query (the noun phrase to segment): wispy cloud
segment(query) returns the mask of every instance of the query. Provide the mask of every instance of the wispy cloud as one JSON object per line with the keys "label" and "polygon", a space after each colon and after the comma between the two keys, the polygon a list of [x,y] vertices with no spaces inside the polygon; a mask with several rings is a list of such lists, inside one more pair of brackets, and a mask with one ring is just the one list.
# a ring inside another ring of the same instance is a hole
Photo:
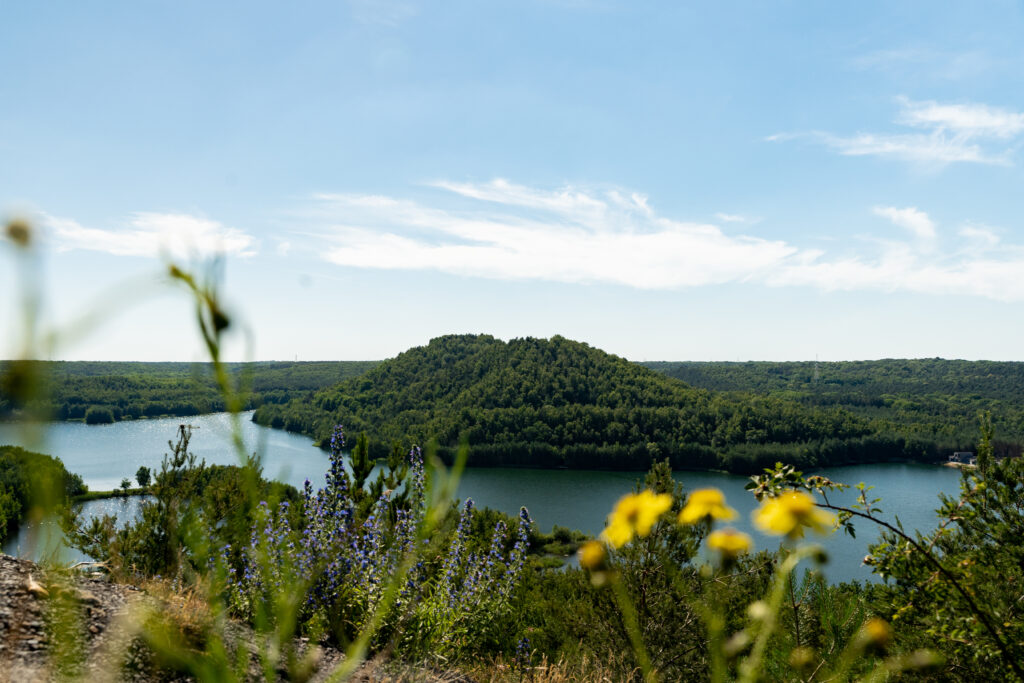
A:
{"label": "wispy cloud", "polygon": [[432,183],[444,193],[431,203],[378,195],[322,194],[315,196],[308,215],[316,225],[308,229],[325,241],[318,248],[326,260],[345,267],[438,272],[479,278],[613,284],[636,288],[666,290],[734,283],[768,286],[802,286],[825,290],[870,290],[973,295],[1002,300],[1024,301],[1024,246],[1002,244],[992,229],[969,225],[945,237],[927,212],[915,207],[874,207],[873,212],[907,232],[835,246],[837,254],[780,240],[727,234],[717,225],[676,220],[659,214],[640,193],[570,187],[550,191],[497,180],[485,183]]}
{"label": "wispy cloud", "polygon": [[473,208],[455,211],[430,207],[415,202],[377,196],[341,194],[318,195],[319,211],[335,217],[329,226],[326,259],[338,265],[375,268],[441,271],[458,275],[504,279],[536,279],[576,283],[611,283],[646,289],[660,289],[739,281],[779,266],[798,251],[782,242],[743,236],[728,236],[714,225],[675,221],[654,214],[643,195],[614,191],[595,193],[573,188],[550,192],[499,181],[480,184],[434,183],[438,187],[473,201]]}
{"label": "wispy cloud", "polygon": [[768,141],[784,141],[804,138],[818,142],[846,156],[874,156],[937,166],[960,162],[1000,165],[1012,165],[1011,148],[1005,144],[1024,132],[1024,114],[982,104],[945,104],[932,101],[915,102],[905,97],[898,97],[900,110],[895,120],[897,124],[925,132],[868,133],[864,132],[846,136],[820,131],[776,134],[768,137]]}
{"label": "wispy cloud", "polygon": [[[515,184],[501,178],[485,183],[461,183],[438,181],[429,184],[468,198],[524,208],[539,209],[567,216],[580,217],[584,215],[593,217],[605,214],[609,206],[607,200],[612,200],[617,204],[622,205],[623,200],[617,193],[608,195],[607,199],[596,198],[578,189],[569,188],[553,191],[546,191]],[[637,206],[645,204],[646,200],[638,195],[634,195],[633,203]]]}
{"label": "wispy cloud", "polygon": [[968,244],[968,248],[983,249],[995,248],[1000,242],[1002,238],[993,230],[989,228],[973,225],[969,225],[960,229],[958,233],[961,237],[965,238]]}
{"label": "wispy cloud", "polygon": [[1021,284],[1019,274],[1024,266],[1024,248],[1017,247],[997,255],[978,256],[974,258],[944,262],[940,260],[926,262],[910,248],[891,246],[879,257],[874,259],[852,258],[835,260],[817,259],[809,263],[792,265],[767,278],[766,284],[777,286],[809,286],[829,291],[841,290],[848,291],[876,290],[890,292],[912,292],[933,295],[975,296],[1007,302],[1024,301],[1024,285]]}
{"label": "wispy cloud", "polygon": [[1024,131],[1024,114],[980,104],[943,104],[932,101],[914,102],[905,97],[901,97],[896,99],[903,106],[898,122],[915,127],[924,128],[967,138],[988,137],[1003,139],[1013,138]]}
{"label": "wispy cloud", "polygon": [[914,207],[901,208],[893,207],[876,207],[872,210],[876,215],[886,218],[899,227],[906,229],[916,236],[923,239],[933,239],[936,235],[935,225],[926,213]]}
{"label": "wispy cloud", "polygon": [[[892,135],[863,133],[848,137],[843,137],[821,132],[814,132],[805,136],[818,141],[845,156],[875,156],[916,163],[942,166],[950,163],[963,162],[997,165],[1010,165],[1007,153],[990,154],[977,145],[960,138],[954,138],[941,134],[914,134]],[[780,135],[768,139],[783,139]]]}
{"label": "wispy cloud", "polygon": [[365,24],[374,24],[392,27],[396,27],[416,16],[418,12],[416,5],[406,0],[348,0],[352,16],[357,22]]}
{"label": "wispy cloud", "polygon": [[853,59],[852,64],[855,68],[877,70],[917,81],[924,79],[944,81],[957,81],[969,78],[976,78],[993,68],[997,63],[987,54],[980,51],[951,51],[919,46],[910,46],[901,48],[877,50]]}
{"label": "wispy cloud", "polygon": [[719,221],[724,223],[743,224],[749,224],[751,225],[760,222],[760,217],[752,217],[739,214],[724,213],[720,212],[713,215]]}
{"label": "wispy cloud", "polygon": [[142,212],[131,215],[123,226],[115,228],[99,228],[87,227],[72,219],[44,215],[43,221],[59,251],[86,250],[104,252],[113,255],[151,257],[166,255],[176,258],[204,257],[222,254],[244,257],[254,256],[257,248],[256,240],[249,234],[207,218],[184,214]]}

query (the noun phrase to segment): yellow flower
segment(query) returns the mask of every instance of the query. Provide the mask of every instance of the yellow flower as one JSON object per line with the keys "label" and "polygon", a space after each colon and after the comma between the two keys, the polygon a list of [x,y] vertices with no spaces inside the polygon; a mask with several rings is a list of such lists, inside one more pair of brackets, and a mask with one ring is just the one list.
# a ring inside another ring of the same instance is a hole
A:
{"label": "yellow flower", "polygon": [[672,506],[672,497],[668,494],[656,494],[648,489],[636,494],[629,494],[620,499],[609,516],[607,525],[602,534],[602,538],[615,548],[619,548],[632,540],[634,535],[646,537],[661,515]]}
{"label": "yellow flower", "polygon": [[606,557],[606,553],[604,544],[596,540],[586,541],[579,549],[578,554],[580,566],[589,570],[593,570],[602,566]]}
{"label": "yellow flower", "polygon": [[774,498],[767,499],[753,514],[753,521],[756,526],[766,533],[777,535],[785,535],[791,538],[803,537],[803,527],[809,527],[821,534],[829,533],[834,529],[837,522],[835,515],[818,508],[810,495],[796,490],[789,490]]}
{"label": "yellow flower", "polygon": [[867,643],[877,647],[885,647],[890,642],[892,635],[892,631],[890,625],[884,620],[878,617],[874,617],[867,620],[862,627],[862,637]]}
{"label": "yellow flower", "polygon": [[724,559],[734,559],[740,555],[749,552],[752,547],[752,539],[748,534],[738,531],[732,528],[725,528],[711,533],[707,539],[707,546],[712,549],[720,552]]}
{"label": "yellow flower", "polygon": [[706,518],[713,518],[727,520],[734,519],[737,515],[736,511],[726,505],[724,496],[720,490],[712,488],[695,490],[690,494],[687,504],[680,513],[678,519],[679,523],[690,525],[695,524]]}

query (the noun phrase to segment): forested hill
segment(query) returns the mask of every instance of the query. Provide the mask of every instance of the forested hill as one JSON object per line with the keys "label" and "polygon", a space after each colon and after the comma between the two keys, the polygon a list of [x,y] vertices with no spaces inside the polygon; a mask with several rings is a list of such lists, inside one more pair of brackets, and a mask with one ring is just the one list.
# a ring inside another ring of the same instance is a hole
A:
{"label": "forested hill", "polygon": [[796,392],[801,395],[813,393],[840,402],[867,400],[883,395],[967,394],[1002,400],[1019,400],[1024,394],[1024,362],[947,360],[940,358],[919,359],[888,359],[865,361],[820,362],[814,361],[782,362],[749,361],[745,362],[646,362],[641,364],[697,386],[718,390],[752,391],[759,393]]}
{"label": "forested hill", "polygon": [[875,432],[894,432],[946,442],[972,443],[979,434],[979,411],[991,411],[997,448],[1001,454],[1019,454],[1024,438],[1024,363],[1010,362],[930,359],[889,359],[869,361],[815,362],[647,362],[645,366],[698,387],[719,391],[784,398],[814,407],[841,406],[870,421]]}
{"label": "forested hill", "polygon": [[[210,363],[142,362],[53,362],[35,361],[32,373],[42,378],[42,387],[32,405],[21,405],[16,386],[0,385],[0,417],[26,408],[58,420],[83,419],[94,424],[143,417],[184,416],[225,410],[225,405],[213,377]],[[374,365],[377,361],[332,361],[328,362],[274,362],[228,363],[228,371],[249,391],[246,407],[253,408],[264,403],[280,403],[295,399],[309,399],[316,390],[361,374]],[[8,378],[22,376],[12,371],[12,361],[0,361],[0,377]]]}
{"label": "forested hill", "polygon": [[253,418],[262,424],[304,433],[325,442],[334,423],[342,423],[349,434],[366,430],[379,454],[393,441],[424,443],[434,438],[447,454],[465,437],[471,445],[470,464],[586,468],[645,468],[652,460],[669,457],[674,467],[754,471],[779,459],[808,466],[900,458],[933,459],[940,453],[934,441],[915,441],[876,432],[867,420],[838,407],[810,407],[776,397],[734,396],[693,387],[639,365],[566,338],[499,340],[486,335],[444,336],[377,365],[363,375],[317,393],[312,400],[260,406]]}

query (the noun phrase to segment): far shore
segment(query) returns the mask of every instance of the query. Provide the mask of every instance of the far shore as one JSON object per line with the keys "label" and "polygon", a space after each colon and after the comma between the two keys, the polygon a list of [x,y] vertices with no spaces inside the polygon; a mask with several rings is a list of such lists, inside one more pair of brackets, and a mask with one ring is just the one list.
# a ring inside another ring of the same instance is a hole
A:
{"label": "far shore", "polygon": [[114,498],[123,498],[127,497],[149,495],[151,492],[150,488],[143,488],[130,488],[126,491],[122,489],[118,489],[107,491],[91,491],[71,497],[71,503],[80,503],[95,500]]}
{"label": "far shore", "polygon": [[950,462],[943,463],[943,466],[952,468],[963,469],[976,469],[977,466],[974,464],[963,463],[952,461],[948,461]]}

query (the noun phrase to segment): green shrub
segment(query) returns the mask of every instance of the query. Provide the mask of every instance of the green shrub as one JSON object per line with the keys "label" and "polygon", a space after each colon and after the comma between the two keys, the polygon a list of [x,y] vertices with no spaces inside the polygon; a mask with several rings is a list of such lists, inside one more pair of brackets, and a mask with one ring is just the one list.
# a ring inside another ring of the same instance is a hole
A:
{"label": "green shrub", "polygon": [[114,422],[114,415],[110,408],[93,406],[85,412],[85,422],[90,425],[99,424],[110,424]]}

